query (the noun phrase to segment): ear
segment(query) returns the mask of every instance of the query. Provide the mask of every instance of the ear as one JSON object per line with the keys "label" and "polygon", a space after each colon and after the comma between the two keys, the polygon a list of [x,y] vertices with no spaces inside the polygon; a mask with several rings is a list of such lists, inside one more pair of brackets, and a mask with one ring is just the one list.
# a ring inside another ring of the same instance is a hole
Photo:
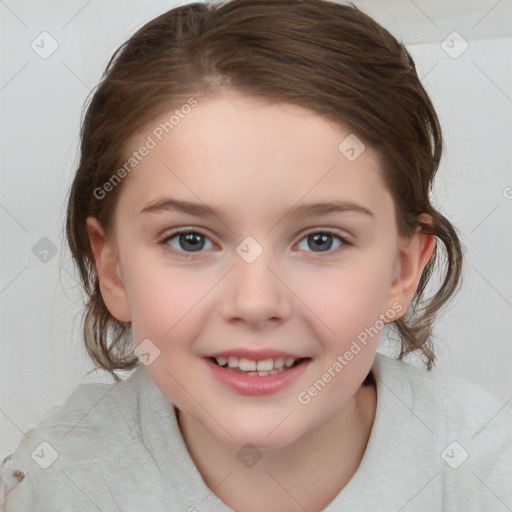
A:
{"label": "ear", "polygon": [[100,288],[104,303],[113,317],[122,322],[127,322],[131,321],[131,317],[125,290],[122,279],[119,260],[117,250],[107,238],[98,220],[93,217],[87,217],[86,222],[88,234],[95,260],[95,264],[100,286]]}
{"label": "ear", "polygon": [[[389,291],[387,305],[388,309],[397,310],[391,306],[398,303],[402,306],[394,320],[396,320],[404,315],[416,291],[424,268],[430,259],[434,251],[436,244],[436,240],[434,235],[426,233],[418,227],[416,232],[409,238],[400,237],[398,259],[396,264],[394,278]],[[432,225],[432,216],[425,214],[418,216],[418,221]]]}

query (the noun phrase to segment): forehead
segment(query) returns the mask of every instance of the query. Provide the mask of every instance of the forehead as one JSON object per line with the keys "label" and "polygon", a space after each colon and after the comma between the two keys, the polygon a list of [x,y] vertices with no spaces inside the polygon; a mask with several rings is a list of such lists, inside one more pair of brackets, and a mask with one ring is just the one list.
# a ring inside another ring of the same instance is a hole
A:
{"label": "forehead", "polygon": [[[378,154],[368,146],[357,156],[364,146],[345,126],[328,120],[305,108],[287,103],[271,104],[263,99],[248,97],[229,90],[210,97],[198,98],[197,105],[171,120],[175,110],[166,112],[151,122],[132,139],[128,156],[145,145],[152,147],[133,169],[124,185],[120,200],[129,201],[132,207],[142,209],[146,203],[169,195],[230,210],[239,215],[260,215],[274,206],[292,205],[303,200],[307,202],[330,200],[359,201],[378,209],[392,207],[391,199],[382,179]],[[354,155],[354,151],[346,153],[347,144],[355,149],[357,158],[346,158]]]}

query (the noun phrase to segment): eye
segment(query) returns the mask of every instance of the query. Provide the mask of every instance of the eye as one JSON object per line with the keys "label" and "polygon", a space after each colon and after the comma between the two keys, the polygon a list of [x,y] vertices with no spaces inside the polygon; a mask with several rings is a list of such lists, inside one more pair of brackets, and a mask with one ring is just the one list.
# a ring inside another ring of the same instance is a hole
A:
{"label": "eye", "polygon": [[176,230],[165,235],[159,242],[162,245],[168,250],[183,258],[190,257],[191,253],[195,253],[200,252],[204,249],[207,241],[210,243],[211,247],[206,247],[208,249],[214,246],[207,236],[200,232],[191,230],[182,230],[178,231]]}
{"label": "eye", "polygon": [[[180,257],[185,258],[193,257],[193,253],[201,253],[203,249],[209,249],[213,248],[213,244],[206,235],[199,231],[186,229],[172,231],[159,240],[158,243],[164,246],[165,249]],[[336,249],[344,245],[350,245],[345,238],[333,232],[323,230],[309,233],[299,242],[299,249],[317,253],[334,252],[333,247]],[[309,251],[300,245],[304,243],[314,250]]]}
{"label": "eye", "polygon": [[314,250],[311,252],[325,252],[330,250],[333,246],[333,239],[338,239],[338,244],[335,249],[343,245],[349,245],[345,238],[339,235],[332,232],[326,231],[317,231],[308,234],[307,236],[303,238],[299,244],[299,247],[301,250],[300,244],[304,241],[309,246],[319,250],[318,251]]}

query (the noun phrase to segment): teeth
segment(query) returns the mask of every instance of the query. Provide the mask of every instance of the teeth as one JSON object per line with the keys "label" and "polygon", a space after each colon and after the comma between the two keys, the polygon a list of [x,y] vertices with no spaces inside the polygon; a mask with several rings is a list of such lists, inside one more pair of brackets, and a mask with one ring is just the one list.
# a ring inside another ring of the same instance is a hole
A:
{"label": "teeth", "polygon": [[289,368],[295,363],[296,359],[279,357],[274,359],[270,358],[263,360],[256,361],[245,358],[239,358],[231,356],[227,358],[222,356],[215,358],[217,362],[220,366],[227,366],[230,368],[239,368],[241,371],[248,372],[248,375],[261,375],[259,376],[273,375],[282,371],[284,367]]}
{"label": "teeth", "polygon": [[265,359],[267,360],[262,360],[257,362],[256,369],[259,371],[267,371],[272,370],[273,366],[273,360],[271,359]]}
{"label": "teeth", "polygon": [[245,358],[240,358],[239,361],[239,368],[243,371],[253,371],[257,369],[257,365],[256,361],[247,359]]}
{"label": "teeth", "polygon": [[274,368],[279,369],[283,368],[285,360],[284,358],[279,357],[274,360]]}

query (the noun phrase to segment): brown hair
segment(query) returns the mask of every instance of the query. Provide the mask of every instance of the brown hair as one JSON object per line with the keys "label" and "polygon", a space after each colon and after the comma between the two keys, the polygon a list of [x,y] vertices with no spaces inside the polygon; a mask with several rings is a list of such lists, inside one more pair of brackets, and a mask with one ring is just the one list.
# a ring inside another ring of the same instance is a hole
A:
{"label": "brown hair", "polygon": [[[184,104],[190,96],[200,97],[222,87],[230,87],[247,95],[300,105],[347,127],[381,156],[383,176],[395,201],[399,233],[403,235],[411,234],[418,226],[442,242],[445,262],[441,267],[441,284],[429,299],[423,297],[439,256],[439,243],[424,270],[414,297],[405,315],[392,324],[400,339],[399,359],[418,350],[429,370],[435,361],[432,340],[432,323],[437,312],[453,296],[460,284],[462,261],[461,245],[454,226],[431,204],[430,195],[442,152],[441,130],[435,110],[417,75],[413,61],[404,46],[374,20],[352,5],[343,5],[326,0],[234,0],[223,4],[192,3],[172,9],[144,25],[113,54],[85,112],[81,130],[80,162],[70,191],[66,223],[67,239],[88,298],[83,324],[83,333],[87,352],[98,366],[110,372],[115,380],[120,380],[113,370],[133,368],[139,364],[131,346],[131,325],[112,318],[102,299],[86,225],[87,216],[96,217],[107,233],[111,232],[112,215],[122,182],[102,198],[96,193],[124,163],[131,138],[158,115]],[[421,213],[430,214],[433,225],[417,222]]]}

